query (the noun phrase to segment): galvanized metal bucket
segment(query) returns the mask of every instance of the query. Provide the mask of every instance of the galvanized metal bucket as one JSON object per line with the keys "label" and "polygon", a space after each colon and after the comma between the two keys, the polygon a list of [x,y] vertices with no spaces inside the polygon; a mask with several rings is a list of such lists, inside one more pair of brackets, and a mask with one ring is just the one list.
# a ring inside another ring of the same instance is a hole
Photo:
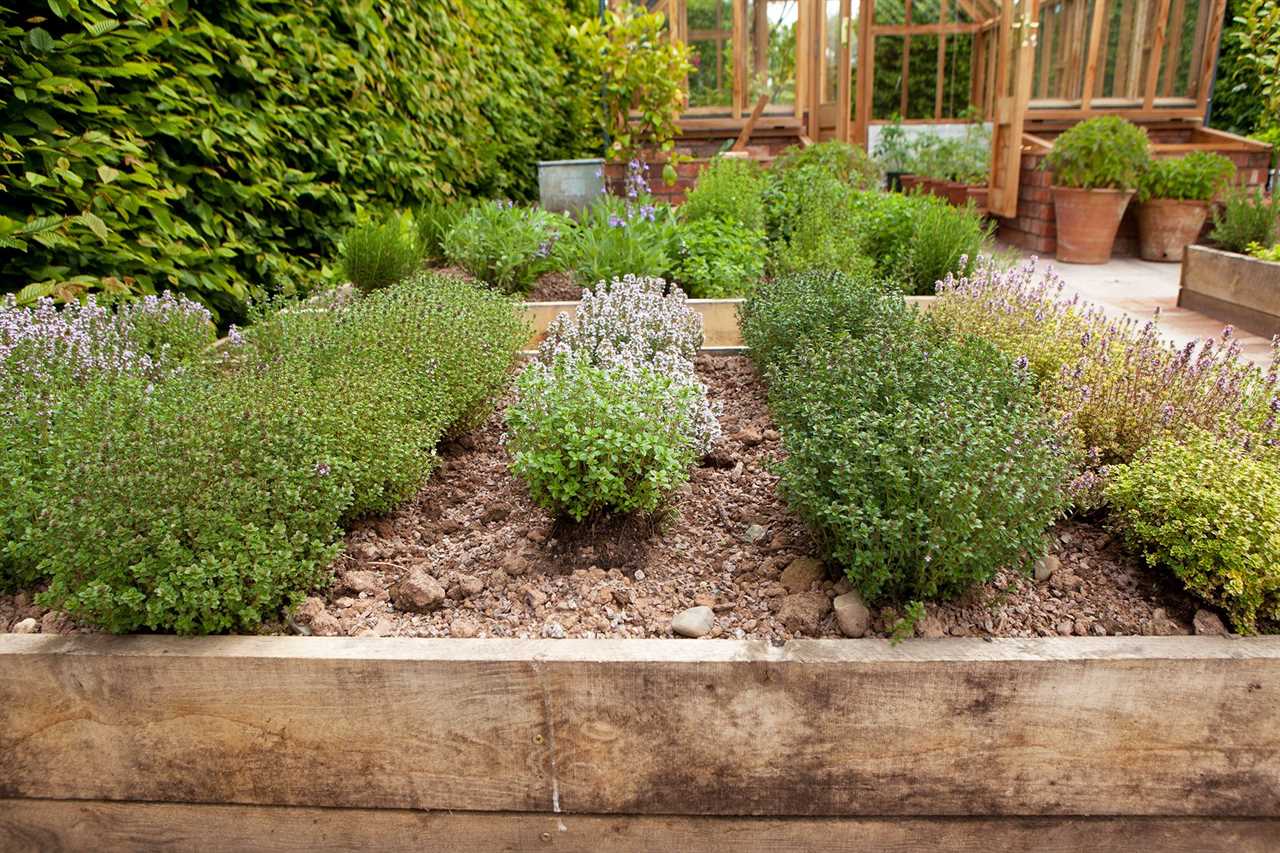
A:
{"label": "galvanized metal bucket", "polygon": [[582,210],[603,193],[605,184],[603,159],[594,158],[588,159],[549,161],[539,161],[538,166],[540,200],[542,207],[551,211],[575,214]]}

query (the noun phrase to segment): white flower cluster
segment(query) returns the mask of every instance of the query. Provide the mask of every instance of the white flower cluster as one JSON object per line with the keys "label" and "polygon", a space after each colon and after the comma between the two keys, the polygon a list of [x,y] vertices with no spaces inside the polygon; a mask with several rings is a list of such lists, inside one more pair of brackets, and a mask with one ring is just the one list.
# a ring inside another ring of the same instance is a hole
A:
{"label": "white flower cluster", "polygon": [[624,377],[633,378],[644,372],[653,372],[673,380],[668,386],[668,407],[682,409],[685,434],[700,456],[707,454],[721,433],[716,408],[708,402],[706,386],[695,376],[694,357],[703,340],[702,317],[688,306],[685,295],[676,287],[669,294],[664,279],[629,275],[584,291],[579,309],[573,316],[562,312],[548,327],[547,336],[539,350],[538,362],[528,368],[549,370],[558,356],[621,372]]}
{"label": "white flower cluster", "polygon": [[662,361],[668,356],[684,360],[692,373],[692,362],[704,339],[701,315],[689,308],[684,293],[676,287],[666,294],[667,286],[663,279],[628,275],[609,282],[600,282],[594,290],[584,290],[578,311],[572,316],[562,312],[548,327],[539,356],[546,361],[557,351],[567,350],[588,355],[594,363],[600,365],[622,361],[639,364]]}

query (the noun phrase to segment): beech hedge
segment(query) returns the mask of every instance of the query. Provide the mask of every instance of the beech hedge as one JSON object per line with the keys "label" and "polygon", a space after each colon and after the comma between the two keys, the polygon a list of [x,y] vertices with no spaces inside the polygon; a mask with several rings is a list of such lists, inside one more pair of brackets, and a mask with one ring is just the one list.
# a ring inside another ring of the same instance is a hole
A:
{"label": "beech hedge", "polygon": [[16,292],[24,303],[45,295],[68,297],[90,290],[108,293],[176,291],[208,305],[223,324],[240,318],[246,299],[307,288],[334,256],[335,242],[366,206],[412,207],[467,195],[529,197],[536,189],[536,160],[579,155],[592,149],[591,87],[574,78],[566,26],[593,13],[581,0],[424,0],[410,4],[381,0],[232,0],[192,5],[186,0],[45,0],[0,7],[0,292]]}

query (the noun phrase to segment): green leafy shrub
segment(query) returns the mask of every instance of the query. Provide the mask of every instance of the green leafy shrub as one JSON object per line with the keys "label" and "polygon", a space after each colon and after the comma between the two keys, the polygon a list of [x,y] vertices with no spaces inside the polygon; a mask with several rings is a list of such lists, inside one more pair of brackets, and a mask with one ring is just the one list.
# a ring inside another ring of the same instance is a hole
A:
{"label": "green leafy shrub", "polygon": [[1141,177],[1139,187],[1139,200],[1144,201],[1152,199],[1166,199],[1210,201],[1229,184],[1235,173],[1235,165],[1222,154],[1196,151],[1182,157],[1154,159]]}
{"label": "green leafy shrub", "polygon": [[22,291],[26,303],[43,294],[69,298],[90,290],[117,293],[181,292],[210,306],[222,325],[242,317],[246,299],[300,290],[325,279],[339,236],[356,223],[357,210],[378,206],[407,209],[461,195],[531,197],[536,191],[536,161],[583,155],[595,145],[588,117],[600,89],[577,80],[568,27],[570,6],[542,0],[474,0],[460,15],[456,5],[431,0],[402,7],[320,0],[303,4],[189,3],[184,0],[128,0],[94,3],[54,0],[0,10],[0,56],[5,56],[0,145],[0,291]]}
{"label": "green leafy shrub", "polygon": [[446,235],[443,242],[444,255],[449,262],[462,268],[476,278],[506,293],[528,293],[541,275],[560,268],[560,255],[555,251],[558,241],[573,227],[568,219],[540,208],[517,206],[507,202],[500,201],[478,204],[471,208]]}
{"label": "green leafy shrub", "polygon": [[1077,188],[1130,190],[1136,188],[1150,160],[1149,141],[1145,130],[1122,118],[1114,116],[1100,116],[1078,123],[1057,137],[1050,152],[1045,159],[1043,167],[1052,171],[1056,186]]}
{"label": "green leafy shrub", "polygon": [[[601,18],[592,17],[569,30],[587,89],[604,101],[598,114],[603,135],[610,139],[609,158],[625,162],[650,149],[669,154],[674,150],[674,139],[679,133],[678,121],[686,100],[686,80],[692,68],[688,43],[671,40],[662,12],[649,12],[645,6],[625,1],[606,10]],[[664,178],[672,184],[677,176],[670,161],[664,168]]]}
{"label": "green leafy shrub", "polygon": [[714,218],[699,218],[680,225],[678,232],[678,253],[673,276],[691,297],[703,299],[713,299],[746,296],[764,275],[767,252],[764,229],[748,227],[737,221]]}
{"label": "green leafy shrub", "polygon": [[1268,248],[1256,242],[1250,244],[1246,247],[1249,254],[1253,257],[1263,260],[1275,262],[1280,262],[1280,242]]}
{"label": "green leafy shrub", "polygon": [[57,309],[49,298],[41,299],[34,308],[18,308],[9,296],[0,306],[0,424],[0,479],[6,486],[0,493],[0,588],[27,586],[42,578],[41,553],[33,544],[48,510],[48,494],[58,476],[58,468],[69,461],[59,453],[75,454],[74,443],[97,434],[97,427],[88,426],[89,433],[69,432],[67,412],[131,377],[145,386],[202,365],[214,337],[210,313],[196,303],[167,294],[151,296],[113,311],[97,304],[94,297]]}
{"label": "green leafy shrub", "polygon": [[805,146],[792,146],[783,151],[775,161],[771,171],[776,175],[783,175],[792,171],[816,168],[857,189],[867,190],[879,188],[882,178],[879,168],[863,148],[835,140]]}
{"label": "green leafy shrub", "polygon": [[717,219],[738,224],[750,230],[764,229],[765,224],[763,196],[766,180],[758,165],[750,160],[728,157],[716,157],[699,175],[695,186],[680,209],[682,220],[690,223],[702,219]]}
{"label": "green leafy shrub", "polygon": [[440,263],[446,260],[444,245],[447,236],[465,216],[473,205],[462,200],[450,203],[428,203],[419,207],[414,215],[418,245],[424,261],[428,263]]}
{"label": "green leafy shrub", "polygon": [[825,555],[869,601],[948,598],[992,577],[1001,566],[1027,566],[1042,551],[1044,531],[1062,511],[1066,461],[1028,375],[992,346],[975,338],[947,339],[931,331],[921,320],[912,319],[861,338],[842,336],[819,341],[769,372],[770,405],[782,432],[786,454],[778,467],[781,494],[813,532]]}
{"label": "green leafy shrub", "polygon": [[836,218],[838,209],[850,204],[856,193],[854,189],[817,164],[783,171],[770,170],[768,183],[764,192],[767,234],[772,246],[781,246],[787,244],[802,215],[820,216],[817,199],[839,206],[825,212],[829,218]]}
{"label": "green leafy shrub", "polygon": [[529,365],[517,380],[518,401],[507,409],[508,444],[514,473],[526,483],[535,502],[551,512],[580,521],[609,513],[652,512],[658,510],[667,496],[687,480],[689,470],[701,453],[691,438],[685,413],[699,402],[700,388],[681,374],[665,373],[651,366],[619,363],[597,366],[585,358],[562,353],[549,364],[539,362]]}
{"label": "green leafy shrub", "polygon": [[559,246],[560,266],[571,271],[579,284],[586,288],[627,275],[665,277],[670,273],[673,263],[677,225],[675,214],[669,205],[656,203],[642,195],[634,201],[603,196],[586,209],[570,235]]}
{"label": "green leafy shrub", "polygon": [[88,382],[58,401],[57,429],[31,436],[27,450],[52,460],[39,523],[29,529],[28,552],[52,581],[42,600],[112,631],[171,630],[181,633],[252,631],[327,579],[329,563],[339,549],[340,521],[388,508],[416,491],[434,463],[434,445],[445,432],[472,425],[506,381],[515,352],[527,338],[527,328],[509,299],[451,277],[423,275],[328,310],[306,303],[277,312],[243,336],[233,331],[225,362],[151,378],[132,375]]}
{"label": "green leafy shrub", "polygon": [[1224,250],[1243,254],[1251,243],[1269,245],[1277,240],[1280,236],[1277,226],[1280,222],[1280,194],[1275,195],[1268,201],[1260,189],[1248,190],[1240,189],[1225,198],[1221,212],[1215,212],[1210,239]]}
{"label": "green leafy shrub", "polygon": [[341,261],[344,274],[358,290],[366,293],[387,287],[407,277],[421,265],[422,255],[414,233],[400,214],[392,214],[378,221],[372,221],[355,227],[348,232],[343,241]]}
{"label": "green leafy shrub", "polygon": [[1275,453],[1259,454],[1243,450],[1239,445],[1196,430],[1184,443],[1165,438],[1148,446],[1129,464],[1114,468],[1105,492],[1113,510],[1110,520],[1126,542],[1142,554],[1150,565],[1171,570],[1191,592],[1225,609],[1237,631],[1253,634],[1259,617],[1280,621],[1280,476]]}
{"label": "green leafy shrub", "polygon": [[868,276],[854,277],[837,271],[814,272],[810,271],[778,277],[762,284],[740,308],[740,324],[744,342],[763,373],[793,361],[796,353],[839,337],[862,337],[873,329],[894,327],[902,323],[909,310],[903,299],[887,296],[883,288]]}

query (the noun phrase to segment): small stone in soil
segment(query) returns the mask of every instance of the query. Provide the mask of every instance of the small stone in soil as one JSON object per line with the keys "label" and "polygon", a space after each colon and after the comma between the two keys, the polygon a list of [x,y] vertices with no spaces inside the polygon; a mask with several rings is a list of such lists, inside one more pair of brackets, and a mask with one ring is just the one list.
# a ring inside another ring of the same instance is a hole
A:
{"label": "small stone in soil", "polygon": [[542,630],[543,637],[555,639],[564,639],[566,636],[566,629],[558,622],[553,621],[545,624]]}
{"label": "small stone in soil", "polygon": [[833,604],[840,629],[845,636],[853,638],[859,638],[865,635],[870,625],[870,612],[859,594],[853,590],[835,598]]}
{"label": "small stone in soil", "polygon": [[1034,567],[1034,577],[1037,582],[1042,582],[1047,580],[1056,572],[1060,565],[1059,558],[1052,554],[1048,554],[1036,560]]}
{"label": "small stone in soil", "polygon": [[831,601],[824,592],[818,591],[794,593],[785,597],[778,616],[786,629],[794,633],[812,635],[817,633],[822,619],[831,609]]}
{"label": "small stone in soil", "polygon": [[12,626],[11,633],[20,634],[33,634],[37,632],[38,624],[34,618],[29,617],[21,620]]}
{"label": "small stone in soil", "polygon": [[477,624],[469,619],[461,617],[453,620],[450,626],[450,635],[455,638],[473,638],[477,636],[479,632],[479,628]]}
{"label": "small stone in soil", "polygon": [[439,608],[445,600],[445,591],[438,581],[421,569],[412,569],[406,577],[391,589],[391,596],[397,608],[403,611],[426,613]]}
{"label": "small stone in soil", "polygon": [[1193,618],[1194,634],[1199,635],[1209,635],[1226,636],[1228,632],[1220,617],[1215,613],[1202,608],[1197,610]]}
{"label": "small stone in soil", "polygon": [[753,523],[749,525],[744,532],[744,537],[746,541],[753,544],[758,542],[764,538],[767,534],[767,530],[763,525]]}
{"label": "small stone in soil", "polygon": [[672,619],[671,628],[672,632],[678,635],[691,638],[696,638],[704,636],[710,632],[714,624],[714,611],[708,606],[698,606],[681,611]]}
{"label": "small stone in soil", "polygon": [[800,557],[791,561],[784,570],[781,577],[781,583],[789,593],[796,593],[808,591],[813,585],[825,579],[826,575],[825,568],[821,562],[815,559],[807,557]]}

